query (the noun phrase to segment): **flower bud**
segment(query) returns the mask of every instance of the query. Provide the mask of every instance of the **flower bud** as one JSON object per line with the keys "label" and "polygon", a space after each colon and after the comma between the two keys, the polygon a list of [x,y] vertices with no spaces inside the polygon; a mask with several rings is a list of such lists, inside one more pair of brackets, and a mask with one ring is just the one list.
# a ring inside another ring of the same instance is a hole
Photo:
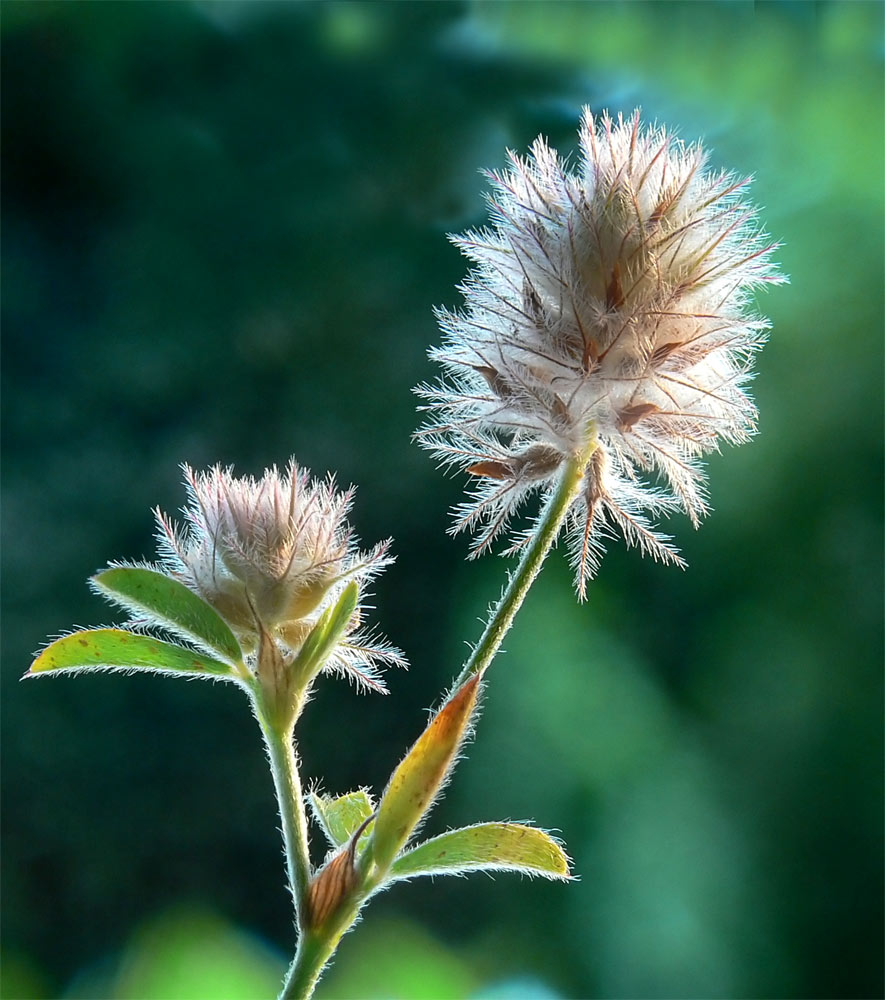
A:
{"label": "flower bud", "polygon": [[350,837],[349,841],[332,857],[314,877],[309,886],[305,904],[304,925],[309,928],[319,927],[327,921],[356,886],[357,878],[355,859],[360,837],[374,818],[374,813],[364,819]]}
{"label": "flower bud", "polygon": [[305,921],[307,927],[314,928],[321,926],[330,917],[353,888],[356,882],[353,841],[350,845],[344,847],[319,871],[310,884],[306,900]]}
{"label": "flower bud", "polygon": [[[383,691],[374,663],[403,663],[399,652],[374,635],[361,632],[360,598],[367,583],[390,561],[385,542],[366,552],[359,551],[347,518],[354,490],[338,491],[332,480],[318,481],[291,461],[284,474],[273,468],[259,478],[235,478],[231,470],[217,467],[200,474],[184,466],[189,495],[184,528],[177,527],[157,510],[163,571],[179,580],[210,604],[234,631],[274,712],[289,698],[293,685],[303,688],[321,668],[345,672],[359,684]],[[308,645],[310,665],[293,678],[287,675]],[[332,632],[325,627],[334,608]]]}

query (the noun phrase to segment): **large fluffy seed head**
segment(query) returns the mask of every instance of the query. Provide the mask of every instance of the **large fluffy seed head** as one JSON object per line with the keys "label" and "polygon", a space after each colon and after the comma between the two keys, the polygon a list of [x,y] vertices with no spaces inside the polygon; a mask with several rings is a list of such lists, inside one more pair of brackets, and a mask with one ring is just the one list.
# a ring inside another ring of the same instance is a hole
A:
{"label": "large fluffy seed head", "polygon": [[[550,490],[561,466],[596,434],[600,445],[585,472],[583,492],[569,513],[570,537],[580,593],[599,560],[602,539],[616,527],[631,542],[665,560],[680,561],[668,538],[656,530],[650,517],[679,507],[696,523],[706,510],[703,473],[697,458],[725,441],[743,442],[754,430],[755,408],[746,391],[752,355],[762,342],[768,323],[750,310],[750,293],[758,284],[783,281],[770,261],[774,246],[757,225],[755,211],[741,197],[749,180],[707,169],[705,151],[675,139],[659,126],[641,127],[638,111],[631,120],[594,117],[587,109],[580,127],[581,162],[573,173],[540,137],[525,160],[511,153],[511,170],[491,174],[493,227],[453,238],[475,267],[462,287],[464,309],[438,312],[445,343],[430,353],[447,375],[437,385],[418,387],[431,417],[418,438],[447,464],[464,468],[477,478],[468,503],[458,508],[455,530],[476,530],[474,554],[486,549],[530,490]],[[516,535],[517,548],[529,535]]]}
{"label": "large fluffy seed head", "polygon": [[[182,529],[157,510],[158,534],[164,570],[179,579],[216,609],[234,630],[247,652],[256,650],[264,633],[273,636],[286,656],[296,653],[324,610],[337,600],[344,586],[355,580],[362,589],[390,560],[387,541],[366,552],[360,552],[347,519],[354,490],[338,491],[332,480],[316,480],[292,461],[283,474],[274,467],[259,479],[234,476],[231,470],[217,467],[201,473],[184,466],[188,497]],[[402,662],[399,652],[374,635],[359,632],[362,609],[357,606],[343,642],[334,655],[329,667],[344,671],[365,685],[381,688],[372,661]]]}

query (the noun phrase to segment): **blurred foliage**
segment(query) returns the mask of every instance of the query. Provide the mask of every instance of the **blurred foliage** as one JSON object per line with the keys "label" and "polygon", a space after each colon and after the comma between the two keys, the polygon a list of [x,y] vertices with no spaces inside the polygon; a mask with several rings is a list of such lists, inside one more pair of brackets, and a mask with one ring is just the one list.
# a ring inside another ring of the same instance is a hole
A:
{"label": "blurred foliage", "polygon": [[273,953],[261,942],[231,926],[217,916],[198,907],[179,907],[147,922],[136,930],[119,957],[82,971],[64,994],[65,1000],[94,1000],[97,996],[118,1000],[256,1000],[276,994],[287,963],[283,956]]}
{"label": "blurred foliage", "polygon": [[562,152],[573,149],[580,104],[656,117],[711,145],[715,164],[758,175],[753,190],[793,283],[759,303],[775,324],[755,388],[762,416],[758,441],[710,462],[715,513],[699,533],[674,526],[691,566],[684,575],[613,548],[585,607],[575,606],[560,557],[552,559],[498,663],[475,744],[427,832],[482,819],[532,819],[561,829],[583,881],[566,886],[479,877],[397,887],[374,902],[321,987],[320,997],[401,996],[877,997],[882,995],[882,523],[883,7],[878,3],[262,3],[3,3],[4,273],[3,997],[186,996],[268,995],[293,942],[271,787],[256,728],[237,690],[150,678],[95,677],[16,683],[43,636],[109,619],[83,582],[104,560],[152,555],[150,505],[174,511],[183,501],[176,465],[230,462],[249,473],[289,457],[361,485],[354,518],[367,544],[394,533],[399,561],[377,585],[378,618],[415,665],[382,701],[327,680],[303,723],[304,768],[331,793],[384,782],[477,633],[476,617],[501,586],[502,562],[462,563],[466,545],[443,534],[460,485],[439,475],[408,440],[417,420],[408,388],[433,374],[424,352],[438,337],[430,306],[455,303],[465,265],[443,234],[483,221],[481,166],[494,167],[543,131]]}

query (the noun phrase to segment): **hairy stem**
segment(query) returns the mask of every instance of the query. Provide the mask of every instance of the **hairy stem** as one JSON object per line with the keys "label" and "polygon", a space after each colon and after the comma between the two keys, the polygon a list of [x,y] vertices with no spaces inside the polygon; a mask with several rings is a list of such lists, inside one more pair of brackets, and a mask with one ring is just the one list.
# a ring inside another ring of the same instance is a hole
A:
{"label": "hairy stem", "polygon": [[303,932],[299,939],[296,955],[289,969],[278,1000],[307,1000],[312,994],[325,965],[335,952],[340,938],[347,928],[343,927],[335,934],[325,933],[321,935],[310,932]]}
{"label": "hairy stem", "polygon": [[482,672],[489,666],[500,646],[555,540],[572,503],[581,486],[586,466],[597,447],[596,433],[592,433],[584,449],[573,457],[564,465],[558,482],[539,519],[533,537],[524,550],[517,568],[513,573],[501,598],[492,613],[481,637],[454,683],[452,690],[456,690],[473,674]]}
{"label": "hairy stem", "polygon": [[311,869],[308,845],[308,829],[303,795],[293,740],[293,725],[280,732],[259,711],[258,715],[269,756],[282,825],[288,880],[297,919],[303,908],[311,875]]}
{"label": "hairy stem", "polygon": [[382,880],[381,873],[372,866],[372,870],[363,875],[360,887],[322,927],[303,930],[299,940],[296,954],[285,978],[279,1000],[309,1000],[324,969],[335,952],[341,939],[354,923],[364,902],[375,891]]}

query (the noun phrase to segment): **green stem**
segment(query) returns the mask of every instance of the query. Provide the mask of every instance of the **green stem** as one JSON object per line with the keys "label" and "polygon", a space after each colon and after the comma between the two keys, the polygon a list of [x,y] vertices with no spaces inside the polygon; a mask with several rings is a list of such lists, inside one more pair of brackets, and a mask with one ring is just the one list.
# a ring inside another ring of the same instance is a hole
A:
{"label": "green stem", "polygon": [[333,936],[326,934],[318,935],[312,932],[303,932],[299,939],[296,955],[289,969],[278,1000],[307,1000],[312,994],[324,967],[335,951],[341,936],[346,928],[342,928],[340,932]]}
{"label": "green stem", "polygon": [[457,690],[472,674],[483,672],[491,663],[559,533],[563,522],[582,484],[584,470],[597,447],[596,434],[592,433],[584,449],[569,460],[563,468],[556,486],[541,515],[536,529],[489,620],[481,637],[454,683],[453,690]]}
{"label": "green stem", "polygon": [[289,885],[297,918],[303,907],[311,875],[308,841],[308,828],[303,795],[293,740],[294,724],[279,733],[259,710],[258,716],[268,752],[281,819]]}
{"label": "green stem", "polygon": [[335,952],[341,939],[354,922],[365,901],[378,887],[381,881],[381,873],[375,870],[363,877],[362,884],[353,897],[348,901],[320,928],[303,930],[299,940],[296,954],[286,976],[278,1000],[307,1000],[311,997],[324,968]]}

